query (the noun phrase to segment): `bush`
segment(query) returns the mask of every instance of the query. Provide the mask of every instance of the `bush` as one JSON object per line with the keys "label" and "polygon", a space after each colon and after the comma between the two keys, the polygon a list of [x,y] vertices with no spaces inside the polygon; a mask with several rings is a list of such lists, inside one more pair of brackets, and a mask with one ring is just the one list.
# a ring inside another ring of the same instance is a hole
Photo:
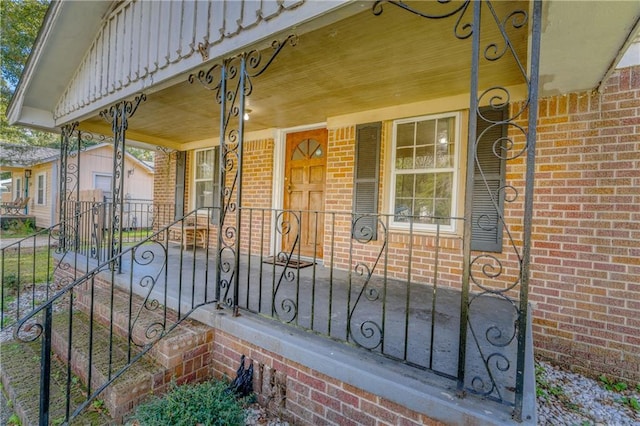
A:
{"label": "bush", "polygon": [[244,412],[241,401],[237,400],[232,392],[226,391],[227,384],[219,381],[211,381],[198,384],[177,386],[173,383],[168,393],[162,397],[155,397],[151,400],[139,406],[132,417],[133,423],[143,426],[167,425],[186,426],[200,425],[223,426],[244,425]]}

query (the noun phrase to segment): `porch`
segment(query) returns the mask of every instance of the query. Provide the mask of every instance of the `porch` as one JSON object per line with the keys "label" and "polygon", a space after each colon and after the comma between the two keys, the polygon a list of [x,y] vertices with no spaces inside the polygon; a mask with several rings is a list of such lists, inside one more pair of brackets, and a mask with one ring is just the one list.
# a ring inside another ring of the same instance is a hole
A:
{"label": "porch", "polygon": [[[488,288],[471,294],[465,305],[455,268],[456,237],[438,232],[428,246],[394,245],[399,237],[413,242],[424,237],[418,234],[393,231],[381,226],[392,218],[380,214],[375,240],[352,239],[347,251],[337,247],[335,233],[328,232],[323,256],[300,256],[300,245],[287,246],[282,237],[283,216],[303,218],[303,213],[247,208],[241,211],[246,225],[239,257],[224,253],[221,265],[216,264],[216,227],[208,224],[217,211],[193,212],[183,219],[163,228],[143,242],[125,249],[117,267],[119,271],[103,270],[101,283],[112,283],[122,291],[143,297],[145,310],[156,311],[167,307],[175,311],[177,318],[190,317],[214,328],[216,334],[236,342],[228,348],[246,348],[242,353],[264,367],[264,351],[279,358],[285,374],[295,365],[302,365],[335,380],[343,382],[434,418],[458,424],[497,424],[510,422],[516,399],[517,331],[518,310],[516,301],[508,297],[508,289]],[[525,361],[523,417],[524,423],[535,422],[535,402],[532,341],[529,336],[524,352]],[[132,316],[132,334],[151,337],[135,344],[142,345],[155,341],[169,326],[137,319],[144,316],[139,312]],[[185,227],[204,234],[211,243],[202,248],[197,244],[184,245],[172,237],[175,231]],[[80,273],[93,271],[105,257],[96,255],[105,247],[80,256],[70,252]],[[352,214],[344,212],[306,212],[308,217],[321,214],[332,219],[328,231],[338,223],[358,223]],[[467,323],[468,338],[461,348],[461,319]],[[223,354],[232,366],[238,360],[225,350]],[[395,269],[400,259],[405,259],[410,267]]]}

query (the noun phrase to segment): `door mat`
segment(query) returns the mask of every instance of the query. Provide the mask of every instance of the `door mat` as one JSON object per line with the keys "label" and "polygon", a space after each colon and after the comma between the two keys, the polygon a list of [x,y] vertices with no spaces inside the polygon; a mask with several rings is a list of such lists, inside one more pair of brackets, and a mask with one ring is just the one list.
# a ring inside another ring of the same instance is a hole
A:
{"label": "door mat", "polygon": [[295,259],[290,259],[287,265],[286,261],[280,260],[273,256],[263,259],[263,263],[274,264],[280,266],[286,266],[297,269],[301,269],[310,266],[314,264],[313,262],[303,260]]}

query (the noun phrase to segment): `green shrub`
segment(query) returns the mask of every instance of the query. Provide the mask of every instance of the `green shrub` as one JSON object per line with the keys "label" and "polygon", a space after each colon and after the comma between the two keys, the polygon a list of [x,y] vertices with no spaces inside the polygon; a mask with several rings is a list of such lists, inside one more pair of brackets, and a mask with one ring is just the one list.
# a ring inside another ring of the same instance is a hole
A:
{"label": "green shrub", "polygon": [[151,400],[139,406],[132,417],[133,423],[143,426],[167,425],[184,426],[202,425],[223,426],[244,425],[244,411],[242,405],[242,401],[238,401],[231,392],[226,392],[227,384],[219,381],[211,381],[198,384],[177,386],[173,383],[168,393],[162,397],[155,397]]}

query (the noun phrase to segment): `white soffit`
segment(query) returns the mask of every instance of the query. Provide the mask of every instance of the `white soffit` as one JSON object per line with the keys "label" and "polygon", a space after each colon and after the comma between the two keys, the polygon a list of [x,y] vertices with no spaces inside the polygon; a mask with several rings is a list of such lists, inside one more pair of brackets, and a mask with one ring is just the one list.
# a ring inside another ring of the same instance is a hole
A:
{"label": "white soffit", "polygon": [[37,77],[32,79],[29,89],[25,95],[24,104],[30,107],[48,111],[52,111],[55,103],[63,92],[93,40],[93,34],[97,31],[104,16],[110,9],[112,2],[108,1],[61,1],[52,30],[47,36],[46,49],[40,51],[37,60]]}
{"label": "white soffit", "polygon": [[544,96],[588,90],[596,88],[611,69],[628,39],[634,36],[633,31],[640,16],[640,1],[612,1],[602,0],[590,1],[586,0],[580,1],[553,0],[543,3],[543,13],[540,68],[540,94]]}

